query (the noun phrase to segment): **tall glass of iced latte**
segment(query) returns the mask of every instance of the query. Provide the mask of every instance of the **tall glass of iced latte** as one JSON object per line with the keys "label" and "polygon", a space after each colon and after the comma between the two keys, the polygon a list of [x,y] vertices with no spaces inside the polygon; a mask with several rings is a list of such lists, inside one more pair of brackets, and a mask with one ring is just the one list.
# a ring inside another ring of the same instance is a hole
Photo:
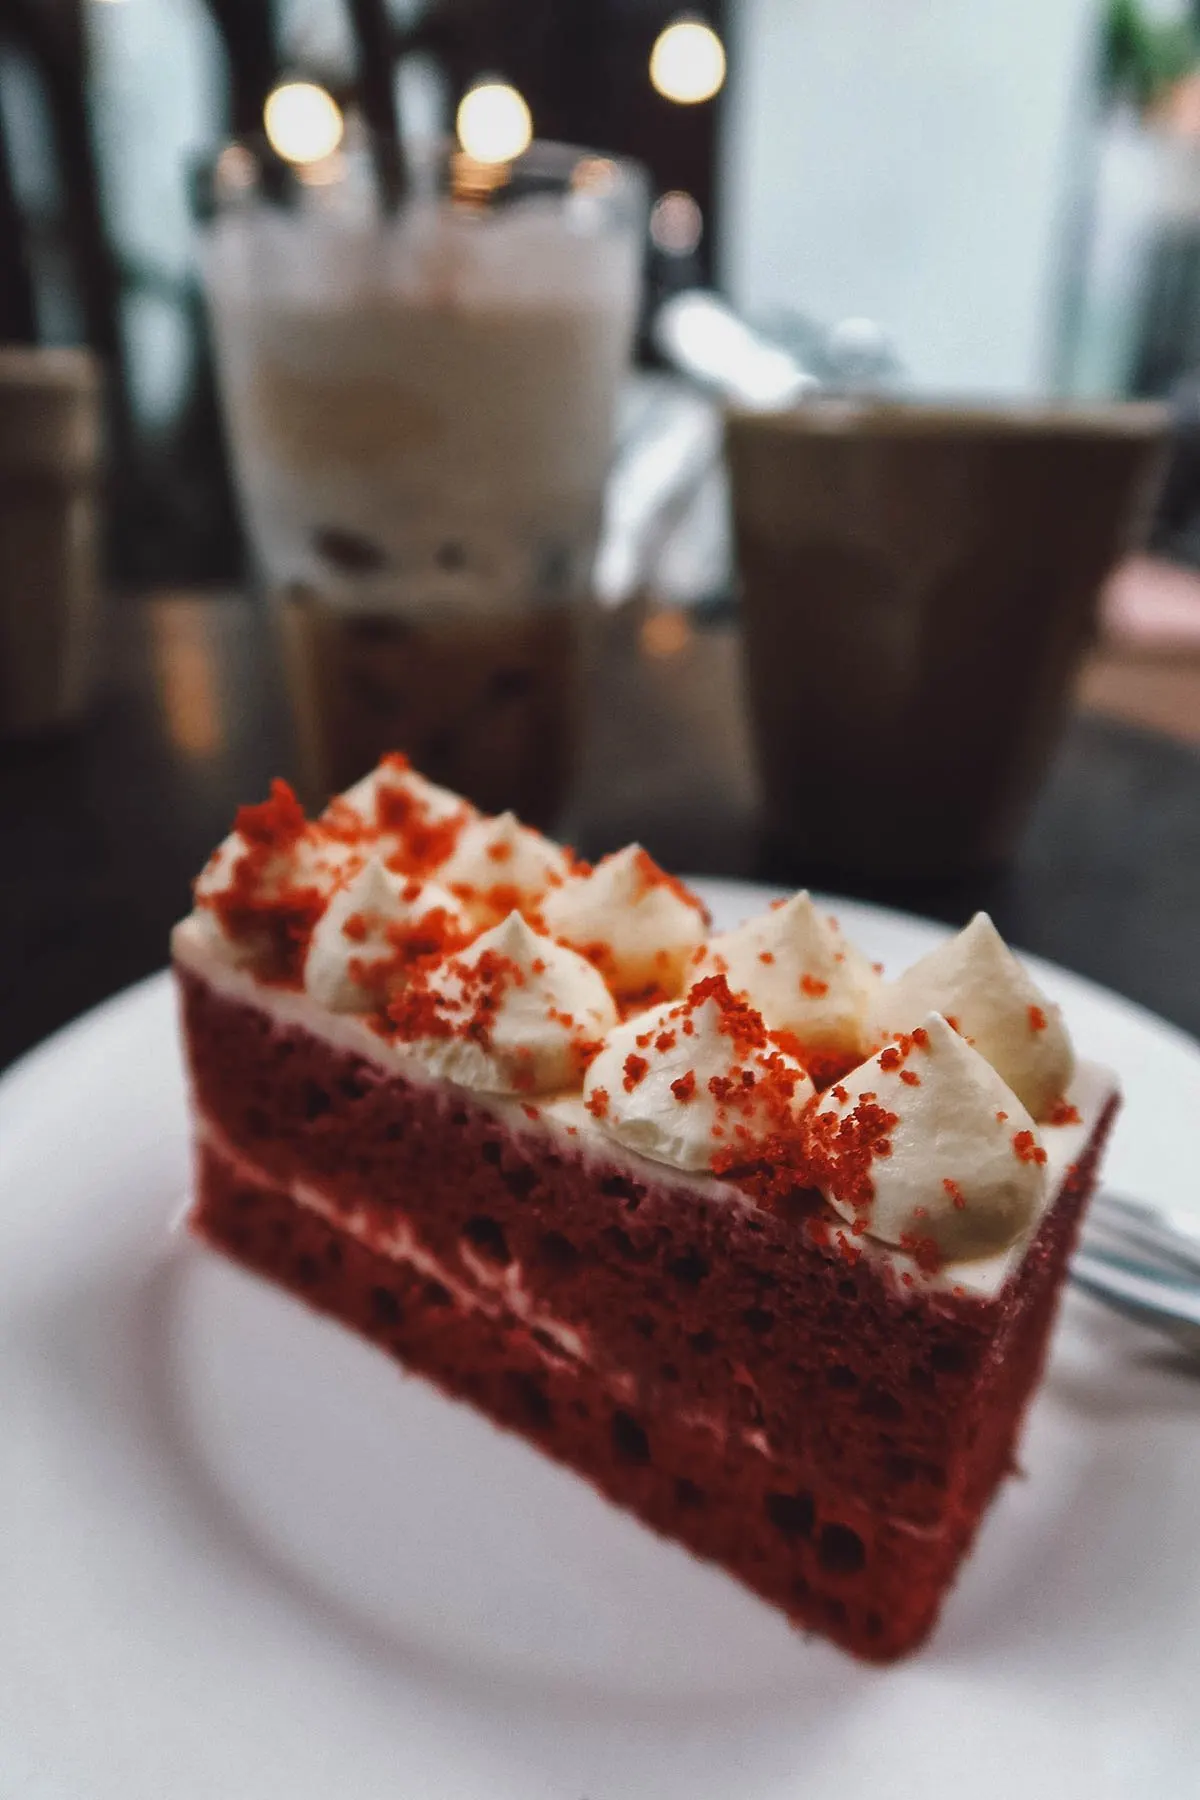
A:
{"label": "tall glass of iced latte", "polygon": [[509,166],[485,169],[446,149],[419,158],[402,204],[384,213],[371,186],[368,158],[351,151],[268,197],[247,152],[218,166],[215,213],[206,235],[204,268],[221,393],[246,525],[261,577],[277,609],[313,798],[347,785],[389,747],[406,750],[424,771],[493,810],[511,806],[533,821],[553,824],[571,774],[577,728],[580,645],[620,382],[628,362],[639,291],[644,195],[637,166],[563,146],[537,144]]}

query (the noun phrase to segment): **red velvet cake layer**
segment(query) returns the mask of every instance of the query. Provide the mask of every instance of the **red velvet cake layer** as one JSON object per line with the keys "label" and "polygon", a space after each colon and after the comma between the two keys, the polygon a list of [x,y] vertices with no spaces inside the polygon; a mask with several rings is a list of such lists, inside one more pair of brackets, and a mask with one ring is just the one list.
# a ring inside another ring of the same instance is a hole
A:
{"label": "red velvet cake layer", "polygon": [[[194,1227],[211,1242],[349,1325],[574,1468],[655,1527],[722,1565],[794,1618],[864,1656],[883,1661],[913,1647],[926,1634],[995,1485],[1010,1466],[1021,1415],[1041,1366],[1057,1293],[1113,1108],[1107,1110],[1014,1279],[995,1301],[947,1291],[894,1292],[870,1255],[851,1262],[807,1233],[820,1197],[799,1192],[767,1209],[707,1197],[574,1151],[537,1128],[511,1129],[462,1092],[410,1083],[217,993],[195,975],[179,972],[198,1117],[213,1129],[200,1160]],[[405,1249],[425,1270],[387,1253]],[[321,1207],[297,1203],[297,1188]]]}

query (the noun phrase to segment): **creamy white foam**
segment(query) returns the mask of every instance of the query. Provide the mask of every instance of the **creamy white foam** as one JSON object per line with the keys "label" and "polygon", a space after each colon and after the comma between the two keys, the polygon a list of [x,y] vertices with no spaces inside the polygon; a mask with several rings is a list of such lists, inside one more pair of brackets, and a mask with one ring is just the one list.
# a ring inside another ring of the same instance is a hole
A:
{"label": "creamy white foam", "polygon": [[[578,209],[516,204],[484,217],[417,199],[381,228],[378,217],[354,218],[328,193],[303,196],[287,217],[252,205],[217,219],[206,246],[205,267],[223,399],[257,557],[273,584],[313,583],[329,602],[444,620],[448,611],[527,607],[549,553],[567,557],[581,581],[593,546],[612,439],[614,406],[635,317],[640,247],[635,226],[590,231]],[[319,554],[320,529],[331,525],[376,547],[379,568],[344,570]],[[449,543],[461,552],[452,562],[441,554]]]}

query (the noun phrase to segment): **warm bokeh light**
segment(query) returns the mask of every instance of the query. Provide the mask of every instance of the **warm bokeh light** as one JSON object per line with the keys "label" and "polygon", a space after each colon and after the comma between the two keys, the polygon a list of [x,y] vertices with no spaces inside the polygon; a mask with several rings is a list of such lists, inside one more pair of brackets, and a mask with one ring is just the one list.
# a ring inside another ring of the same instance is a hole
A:
{"label": "warm bokeh light", "polygon": [[280,85],[269,94],[264,106],[264,126],[271,148],[284,160],[297,164],[317,162],[331,155],[340,145],[344,132],[344,119],[336,101],[324,88],[309,82],[295,81]]}
{"label": "warm bokeh light", "polygon": [[510,85],[497,81],[488,81],[475,86],[466,93],[457,109],[456,128],[459,141],[466,154],[479,163],[496,164],[510,161],[521,155],[531,144],[533,132],[531,113],[522,95]]}
{"label": "warm bokeh light", "polygon": [[695,104],[709,100],[718,93],[725,79],[726,59],[722,41],[711,27],[697,19],[681,18],[667,26],[655,41],[650,58],[650,78],[655,89],[666,99],[681,104]]}
{"label": "warm bokeh light", "polygon": [[703,217],[700,207],[692,195],[682,190],[672,190],[661,195],[651,211],[649,227],[652,241],[659,250],[668,255],[683,256],[692,254],[698,247],[703,234]]}
{"label": "warm bokeh light", "polygon": [[641,626],[640,641],[643,653],[657,660],[665,660],[679,654],[689,646],[692,636],[692,629],[686,614],[678,609],[662,609],[650,613]]}

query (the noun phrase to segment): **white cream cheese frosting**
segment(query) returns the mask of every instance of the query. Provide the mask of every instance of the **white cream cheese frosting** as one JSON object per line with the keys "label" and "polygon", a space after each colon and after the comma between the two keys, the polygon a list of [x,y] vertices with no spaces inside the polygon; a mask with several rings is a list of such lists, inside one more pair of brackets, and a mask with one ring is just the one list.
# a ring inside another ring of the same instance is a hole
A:
{"label": "white cream cheese frosting", "polygon": [[870,1004],[879,978],[867,958],[844,937],[835,921],[816,907],[806,890],[729,932],[711,938],[695,973],[699,976],[715,972],[724,973],[732,990],[745,994],[771,1030],[793,1032],[805,1048],[860,1057],[871,1047]]}
{"label": "white cream cheese frosting", "polygon": [[777,1049],[761,1030],[761,1045],[743,1040],[717,997],[700,989],[683,1001],[654,1007],[611,1030],[584,1079],[584,1103],[605,1134],[653,1161],[686,1171],[710,1170],[721,1153],[745,1147],[747,1159],[783,1126],[792,1128],[815,1089],[800,1064]]}
{"label": "white cream cheese frosting", "polygon": [[[538,1119],[603,1156],[644,1161],[729,1203],[755,1204],[753,1164],[799,1186],[818,1185],[848,1224],[848,1241],[870,1244],[912,1272],[930,1249],[979,1292],[992,1291],[1085,1143],[1114,1087],[1106,1072],[1075,1064],[1061,1019],[984,916],[889,984],[803,893],[708,941],[702,907],[633,844],[591,870],[510,815],[488,819],[393,758],[310,824],[283,783],[261,807],[247,807],[196,883],[197,907],[175,934],[177,958],[229,985],[231,991],[415,1080],[446,1081],[470,1089],[521,1128]],[[876,1133],[887,1151],[869,1158],[870,1203],[821,1156],[853,1149],[863,1107],[889,1122]],[[689,997],[619,1018],[614,994],[630,1009],[649,991],[692,985]],[[816,1078],[859,1063],[805,1112]],[[929,1261],[921,1280],[949,1279]],[[811,1119],[822,1120],[810,1166]]]}
{"label": "white cream cheese frosting", "polygon": [[585,1059],[616,1022],[616,1008],[607,986],[591,964],[573,951],[534,931],[515,910],[502,922],[414,981],[391,1007],[399,1040],[431,1073],[464,1087],[499,1094],[545,1093],[578,1087]]}
{"label": "white cream cheese frosting", "polygon": [[[400,952],[405,937],[419,949],[421,920],[440,927],[458,927],[465,938],[470,934],[466,916],[453,895],[436,884],[393,873],[374,855],[342,886],[335,891],[312,932],[304,967],[304,988],[316,1001],[333,1011],[368,1012],[383,1002],[389,991],[404,982],[405,972]],[[444,939],[444,928],[430,933],[429,950],[433,953]]]}
{"label": "white cream cheese frosting", "polygon": [[386,825],[380,817],[380,795],[384,796],[385,812],[389,796],[410,804],[430,823],[442,823],[459,816],[476,817],[475,809],[460,796],[427,780],[398,758],[385,758],[379,766],[338,797],[333,805],[349,807],[367,826]]}
{"label": "white cream cheese frosting", "polygon": [[895,980],[881,984],[874,997],[872,1016],[878,1040],[912,1029],[932,1009],[942,1014],[975,1046],[1037,1119],[1045,1118],[1068,1088],[1074,1065],[1074,1053],[1059,1010],[1038,988],[985,913],[980,912],[961,932],[923,957]]}
{"label": "white cream cheese frosting", "polygon": [[589,956],[618,995],[634,995],[654,988],[672,998],[680,993],[698,951],[705,944],[707,919],[701,902],[665,874],[639,845],[633,844],[601,860],[589,873],[571,877],[546,894],[540,909],[547,932]]}
{"label": "white cream cheese frosting", "polygon": [[233,936],[227,928],[222,903],[235,897],[250,910],[260,909],[265,913],[302,889],[323,901],[363,863],[362,854],[351,846],[323,837],[310,827],[287,846],[258,857],[250,841],[236,829],[217,848],[194,883],[195,911],[203,932],[235,962],[254,963],[261,946],[252,929]]}
{"label": "white cream cheese frosting", "polygon": [[478,817],[467,822],[447,860],[435,871],[438,882],[456,894],[472,919],[481,926],[491,924],[515,907],[534,907],[551,885],[564,881],[571,871],[571,861],[561,847],[522,823],[510,812],[494,817]]}
{"label": "white cream cheese frosting", "polygon": [[1039,1214],[1045,1195],[1047,1158],[1033,1118],[989,1062],[937,1013],[930,1013],[913,1034],[870,1058],[822,1096],[810,1119],[810,1141],[826,1199],[856,1230],[918,1254],[931,1245],[939,1258],[965,1260],[995,1255],[1021,1236]]}

